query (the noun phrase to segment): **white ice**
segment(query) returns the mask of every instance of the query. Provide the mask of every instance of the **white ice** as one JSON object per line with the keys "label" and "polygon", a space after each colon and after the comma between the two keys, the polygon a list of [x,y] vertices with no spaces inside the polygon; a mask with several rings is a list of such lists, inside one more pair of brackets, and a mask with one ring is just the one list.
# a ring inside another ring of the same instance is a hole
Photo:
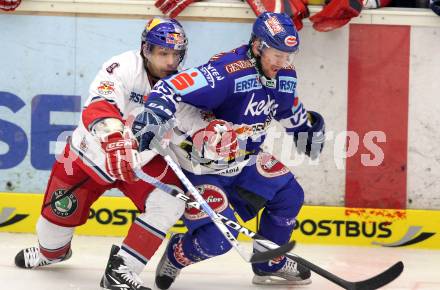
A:
{"label": "white ice", "polygon": [[[0,233],[0,290],[6,289],[11,290],[83,290],[100,289],[99,283],[105,267],[112,243],[121,245],[122,237],[101,237],[75,236],[72,243],[73,255],[71,259],[62,263],[33,270],[25,270],[17,268],[14,264],[14,258],[16,253],[23,248],[36,245],[36,236],[31,234],[20,234]],[[404,262],[405,269],[401,276],[383,289],[394,290],[440,290],[440,251],[399,248],[383,248],[361,247],[306,245],[297,245],[294,251],[300,256],[348,280],[356,281],[365,279],[378,273],[400,260]],[[224,290],[253,289],[260,290],[264,289],[273,290],[295,289],[308,290],[317,289],[324,290],[341,288],[315,274],[311,274],[313,281],[310,285],[298,287],[272,286],[267,287],[251,285],[251,280],[253,275],[250,266],[244,262],[237,253],[232,249],[229,253],[191,266],[183,270],[171,289],[180,290]],[[141,276],[145,285],[153,289],[155,268],[164,248],[165,242],[147,266]]]}

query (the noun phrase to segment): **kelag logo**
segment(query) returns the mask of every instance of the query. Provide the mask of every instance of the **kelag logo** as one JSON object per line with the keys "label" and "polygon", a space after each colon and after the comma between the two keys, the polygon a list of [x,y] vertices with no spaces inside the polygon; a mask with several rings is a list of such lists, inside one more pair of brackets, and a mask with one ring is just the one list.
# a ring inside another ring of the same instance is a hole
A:
{"label": "kelag logo", "polygon": [[4,207],[0,213],[0,227],[3,227],[11,225],[19,222],[28,216],[27,214],[17,214],[13,215],[13,213],[15,210],[15,208],[12,208]]}

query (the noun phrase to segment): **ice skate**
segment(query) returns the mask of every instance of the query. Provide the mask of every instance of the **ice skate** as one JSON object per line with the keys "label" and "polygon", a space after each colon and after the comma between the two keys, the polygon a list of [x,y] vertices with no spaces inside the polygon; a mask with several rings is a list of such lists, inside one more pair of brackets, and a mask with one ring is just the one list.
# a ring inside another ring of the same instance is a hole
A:
{"label": "ice skate", "polygon": [[252,282],[253,284],[262,285],[301,285],[310,284],[311,280],[310,278],[311,274],[310,270],[299,264],[286,256],[286,262],[282,268],[274,272],[265,272],[253,267],[254,275]]}
{"label": "ice skate", "polygon": [[122,257],[117,255],[120,248],[117,246],[113,245],[111,251],[104,275],[101,280],[100,285],[103,289],[114,290],[150,290],[152,289],[142,286],[142,282],[138,275],[127,266],[124,261]]}
{"label": "ice skate", "polygon": [[66,255],[59,259],[50,260],[43,256],[40,252],[39,247],[31,247],[22,250],[16,255],[15,259],[15,263],[17,267],[31,269],[56,263],[67,260],[72,256],[72,252],[70,248]]}
{"label": "ice skate", "polygon": [[181,238],[182,235],[177,234],[171,237],[166,249],[156,269],[156,276],[155,280],[156,286],[160,289],[165,290],[169,288],[179,274],[181,270],[173,265],[169,259],[167,255],[168,249],[173,244],[175,240]]}

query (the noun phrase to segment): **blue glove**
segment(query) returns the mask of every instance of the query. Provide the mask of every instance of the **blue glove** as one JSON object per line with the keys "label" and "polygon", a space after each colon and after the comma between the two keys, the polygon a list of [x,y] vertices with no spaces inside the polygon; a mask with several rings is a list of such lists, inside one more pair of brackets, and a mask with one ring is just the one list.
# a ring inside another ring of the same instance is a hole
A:
{"label": "blue glove", "polygon": [[133,133],[137,139],[139,144],[139,151],[150,150],[154,148],[151,143],[155,137],[159,142],[167,131],[174,127],[174,121],[167,116],[161,115],[160,112],[155,112],[150,109],[146,108],[143,112],[137,115],[133,123],[132,128]]}
{"label": "blue glove", "polygon": [[323,150],[325,139],[325,123],[323,118],[318,112],[308,111],[311,126],[309,126],[307,131],[298,132],[294,132],[294,141],[297,148],[298,152],[303,153],[310,157],[313,160],[317,158]]}
{"label": "blue glove", "polygon": [[440,0],[431,0],[430,3],[430,7],[436,14],[440,16]]}

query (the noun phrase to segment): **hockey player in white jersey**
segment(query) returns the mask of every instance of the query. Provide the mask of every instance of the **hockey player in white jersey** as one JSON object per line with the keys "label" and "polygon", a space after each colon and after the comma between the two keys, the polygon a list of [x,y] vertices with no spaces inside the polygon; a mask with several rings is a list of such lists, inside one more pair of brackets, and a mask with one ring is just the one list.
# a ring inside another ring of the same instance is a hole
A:
{"label": "hockey player in white jersey", "polygon": [[158,80],[177,71],[185,56],[187,45],[187,38],[180,23],[175,20],[156,17],[147,23],[142,34],[141,49],[127,52],[114,57],[105,63],[90,86],[89,97],[85,104],[78,127],[74,131],[62,155],[54,164],[46,190],[40,218],[37,223],[38,246],[24,249],[15,256],[15,264],[22,268],[35,268],[67,260],[72,256],[71,243],[75,227],[83,224],[87,221],[91,205],[108,189],[117,188],[130,198],[141,213],[135,220],[123,242],[121,247],[113,246],[101,285],[105,289],[148,290],[142,283],[138,276],[160,245],[167,231],[180,217],[184,210],[184,202],[162,192],[149,184],[137,179],[132,169],[140,166],[148,174],[158,177],[162,182],[175,186],[179,190],[183,186],[161,157],[150,151],[138,154],[138,143],[131,131],[132,120],[139,110],[143,110],[143,103],[151,88]]}

